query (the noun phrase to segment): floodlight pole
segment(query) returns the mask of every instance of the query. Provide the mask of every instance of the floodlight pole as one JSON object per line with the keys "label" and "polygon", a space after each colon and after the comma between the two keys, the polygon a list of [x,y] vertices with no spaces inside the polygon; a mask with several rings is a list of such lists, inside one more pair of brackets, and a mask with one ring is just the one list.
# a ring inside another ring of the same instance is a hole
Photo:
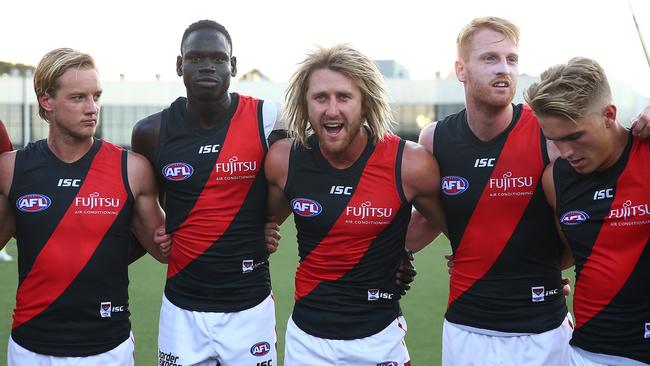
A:
{"label": "floodlight pole", "polygon": [[650,67],[650,56],[646,47],[641,33],[636,19],[634,11],[631,4],[630,0],[627,0],[632,16],[638,36],[648,64],[649,69]]}

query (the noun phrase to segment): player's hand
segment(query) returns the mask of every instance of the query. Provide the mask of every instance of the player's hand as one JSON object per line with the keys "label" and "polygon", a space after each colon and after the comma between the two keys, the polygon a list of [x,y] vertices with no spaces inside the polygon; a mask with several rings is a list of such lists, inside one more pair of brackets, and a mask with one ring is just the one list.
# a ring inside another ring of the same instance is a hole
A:
{"label": "player's hand", "polygon": [[564,296],[567,297],[571,295],[571,293],[570,278],[566,277],[563,277],[562,280],[562,284],[563,286],[562,291]]}
{"label": "player's hand", "polygon": [[454,263],[454,255],[452,254],[448,255],[445,255],[444,258],[448,260],[447,261],[448,273],[451,274],[452,272],[453,267]]}
{"label": "player's hand", "polygon": [[276,222],[270,221],[265,223],[264,230],[266,247],[269,254],[271,254],[277,251],[281,237],[279,225]]}
{"label": "player's hand", "polygon": [[171,235],[166,233],[164,226],[161,226],[155,231],[153,240],[155,244],[159,247],[162,253],[165,257],[169,257],[171,253],[172,245],[172,239]]}
{"label": "player's hand", "polygon": [[647,139],[650,138],[650,106],[648,106],[632,120],[631,127],[632,132],[634,136],[637,136],[643,139]]}
{"label": "player's hand", "polygon": [[413,259],[413,254],[410,250],[406,249],[403,254],[401,262],[397,272],[396,273],[396,281],[397,289],[403,297],[411,287],[410,285],[413,281],[417,273],[415,268],[412,263]]}

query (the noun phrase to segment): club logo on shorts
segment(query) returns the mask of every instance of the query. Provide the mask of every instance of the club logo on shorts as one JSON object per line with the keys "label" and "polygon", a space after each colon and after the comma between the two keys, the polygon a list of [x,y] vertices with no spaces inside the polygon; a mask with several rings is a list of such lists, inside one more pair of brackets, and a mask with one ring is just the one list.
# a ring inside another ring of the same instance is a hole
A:
{"label": "club logo on shorts", "polygon": [[242,273],[248,273],[252,272],[254,268],[254,264],[253,260],[247,259],[242,261]]}
{"label": "club logo on shorts", "polygon": [[571,211],[564,213],[560,219],[560,221],[562,224],[571,226],[578,225],[585,221],[589,218],[588,214],[582,211],[574,210],[575,211]]}
{"label": "club logo on shorts", "polygon": [[650,338],[650,323],[645,323],[644,339],[646,339]]}
{"label": "club logo on shorts", "polygon": [[535,287],[531,287],[532,297],[532,302],[541,302],[545,300],[545,290],[544,286],[539,286]]}
{"label": "club logo on shorts", "polygon": [[446,176],[441,178],[441,189],[444,194],[452,196],[461,194],[467,190],[469,186],[468,180],[462,177],[456,176]]}
{"label": "club logo on shorts", "polygon": [[112,302],[101,302],[100,307],[100,315],[102,318],[111,317]]}
{"label": "club logo on shorts", "polygon": [[162,168],[162,173],[166,180],[176,181],[181,181],[189,178],[193,173],[193,168],[191,165],[181,162],[174,163],[168,164]]}
{"label": "club logo on shorts", "polygon": [[306,198],[296,198],[291,200],[291,207],[294,213],[304,217],[313,217],[319,215],[322,211],[322,206],[317,202],[313,200]]}
{"label": "club logo on shorts", "polygon": [[395,361],[383,361],[385,362],[378,363],[377,366],[398,366],[399,364]]}
{"label": "club logo on shorts", "polygon": [[379,300],[379,289],[369,289],[368,292],[368,301],[374,301]]}
{"label": "club logo on shorts", "polygon": [[255,356],[260,357],[267,355],[271,350],[270,345],[268,342],[263,341],[257,343],[252,346],[250,350],[251,354]]}
{"label": "club logo on shorts", "polygon": [[28,194],[20,197],[16,202],[16,206],[20,211],[27,212],[39,212],[49,208],[52,202],[51,199],[47,196],[40,194]]}

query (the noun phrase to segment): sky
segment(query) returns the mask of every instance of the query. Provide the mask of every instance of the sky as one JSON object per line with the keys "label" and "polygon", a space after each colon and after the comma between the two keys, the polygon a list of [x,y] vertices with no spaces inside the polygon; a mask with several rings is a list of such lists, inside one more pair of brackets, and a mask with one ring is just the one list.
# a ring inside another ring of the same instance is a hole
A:
{"label": "sky", "polygon": [[650,49],[650,0],[451,0],[445,1],[423,0],[335,0],[314,2],[302,0],[213,0],[153,1],[131,0],[57,1],[29,0],[4,2],[0,19],[0,60],[36,65],[44,53],[58,47],[71,47],[94,55],[103,80],[118,80],[121,73],[130,81],[153,80],[158,73],[162,80],[180,80],[175,73],[175,61],[183,31],[192,22],[202,19],[213,19],[225,25],[233,38],[233,54],[237,57],[239,76],[256,67],[275,81],[285,82],[305,55],[318,45],[327,47],[337,43],[349,43],[374,59],[394,59],[409,70],[411,79],[433,79],[438,71],[444,77],[452,72],[455,59],[455,39],[460,29],[474,17],[492,15],[509,19],[521,28],[519,72],[537,76],[548,67],[576,56],[591,57],[601,64],[610,78],[632,85],[641,93],[650,96],[650,70],[631,16],[630,4],[636,15],[643,38]]}

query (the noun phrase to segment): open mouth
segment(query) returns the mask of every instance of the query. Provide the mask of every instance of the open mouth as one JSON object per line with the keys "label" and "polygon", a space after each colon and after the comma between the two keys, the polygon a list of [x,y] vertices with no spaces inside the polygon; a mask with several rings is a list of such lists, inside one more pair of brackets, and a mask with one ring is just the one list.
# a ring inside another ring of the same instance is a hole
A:
{"label": "open mouth", "polygon": [[510,83],[506,81],[497,81],[492,84],[493,87],[502,88],[508,88],[510,85]]}
{"label": "open mouth", "polygon": [[335,135],[339,133],[342,129],[343,128],[343,124],[341,123],[326,123],[325,125],[324,123],[324,128],[327,133],[331,135]]}

